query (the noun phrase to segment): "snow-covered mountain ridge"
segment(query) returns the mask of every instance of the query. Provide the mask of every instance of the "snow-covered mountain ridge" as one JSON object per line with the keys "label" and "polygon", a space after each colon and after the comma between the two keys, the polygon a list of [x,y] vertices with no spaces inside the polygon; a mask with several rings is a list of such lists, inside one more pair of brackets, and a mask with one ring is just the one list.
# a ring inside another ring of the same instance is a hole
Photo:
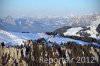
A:
{"label": "snow-covered mountain ridge", "polygon": [[64,34],[66,36],[67,35],[74,36],[78,36],[87,37],[100,38],[100,23],[96,24],[98,23],[88,26],[84,27],[78,26],[77,27],[65,26],[61,28],[55,30],[54,32],[60,34]]}
{"label": "snow-covered mountain ridge", "polygon": [[71,28],[67,30],[65,30],[67,31],[62,34],[67,35],[80,36],[85,36],[86,37],[87,36],[95,38],[100,38],[100,34],[96,31],[96,27],[94,26],[90,27],[92,26],[88,27],[84,27],[86,28],[79,27]]}

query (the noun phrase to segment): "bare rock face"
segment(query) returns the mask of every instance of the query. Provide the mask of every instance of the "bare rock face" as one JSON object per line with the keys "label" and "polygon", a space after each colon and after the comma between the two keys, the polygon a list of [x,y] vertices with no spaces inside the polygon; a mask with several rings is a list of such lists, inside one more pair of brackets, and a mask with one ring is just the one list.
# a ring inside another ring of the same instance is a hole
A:
{"label": "bare rock face", "polygon": [[100,35],[100,24],[99,24],[96,30]]}
{"label": "bare rock face", "polygon": [[57,29],[54,31],[55,33],[62,34],[67,31],[67,30],[71,28],[71,26],[64,26],[64,27]]}
{"label": "bare rock face", "polygon": [[[100,59],[100,47],[98,47],[91,45],[79,45],[74,42],[71,42],[65,43],[61,45],[59,45],[55,43],[50,42],[48,43],[52,45],[45,44],[47,43],[43,40],[45,39],[41,39],[40,41],[40,39],[36,41],[32,41],[26,42],[27,43],[23,46],[15,46],[17,47],[6,46],[0,45],[0,66],[99,66],[100,64],[99,65]],[[85,57],[85,61],[84,59]]]}

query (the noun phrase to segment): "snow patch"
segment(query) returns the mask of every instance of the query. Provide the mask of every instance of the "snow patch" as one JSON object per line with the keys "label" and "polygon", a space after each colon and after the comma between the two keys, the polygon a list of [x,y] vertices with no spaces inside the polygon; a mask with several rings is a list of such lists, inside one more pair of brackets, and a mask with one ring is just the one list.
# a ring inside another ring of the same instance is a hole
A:
{"label": "snow patch", "polygon": [[75,35],[73,36],[79,35],[76,33],[83,29],[82,27],[74,27],[76,28],[71,28],[67,30],[67,31],[62,34],[67,35]]}

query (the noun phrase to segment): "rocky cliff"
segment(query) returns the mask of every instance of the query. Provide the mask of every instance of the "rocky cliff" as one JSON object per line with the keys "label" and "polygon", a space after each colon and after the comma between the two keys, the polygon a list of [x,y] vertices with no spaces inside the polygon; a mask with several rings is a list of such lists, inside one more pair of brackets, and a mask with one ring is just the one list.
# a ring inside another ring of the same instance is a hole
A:
{"label": "rocky cliff", "polygon": [[18,46],[5,46],[5,44],[3,43],[0,44],[0,66],[91,66],[89,65],[94,66],[100,66],[100,47],[96,46],[89,44],[91,45],[81,45],[77,44],[74,42],[63,43],[59,45],[60,44],[52,43],[53,42],[46,43],[45,39],[41,38],[43,39],[39,39],[34,41],[30,40],[26,42],[24,42],[24,45]]}

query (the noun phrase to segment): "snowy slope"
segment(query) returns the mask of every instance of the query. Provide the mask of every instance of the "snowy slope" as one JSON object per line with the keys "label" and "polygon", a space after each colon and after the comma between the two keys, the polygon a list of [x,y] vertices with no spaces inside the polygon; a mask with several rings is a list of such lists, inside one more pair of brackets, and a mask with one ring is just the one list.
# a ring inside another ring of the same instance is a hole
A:
{"label": "snowy slope", "polygon": [[100,34],[99,36],[96,35],[99,34],[96,30],[96,27],[94,26],[90,26],[90,30],[86,30],[86,32],[90,34],[91,36],[89,37],[100,38]]}
{"label": "snowy slope", "polygon": [[[40,38],[44,38],[47,42],[51,41],[49,42],[54,42],[58,44],[70,42],[69,41],[77,42],[75,43],[83,45],[85,44],[92,44],[87,42],[86,42],[79,40],[72,39],[70,38],[66,38],[59,36],[55,36],[55,37],[51,35],[48,35],[44,33],[35,33],[37,34],[33,33],[23,33],[13,32],[9,32],[1,30],[0,31],[0,41],[2,41],[6,43],[6,45],[19,45],[23,44],[23,41],[30,40],[36,40]],[[97,45],[95,43],[91,43],[93,44]]]}
{"label": "snowy slope", "polygon": [[30,39],[35,40],[36,40],[40,38],[47,38],[51,36],[44,34],[46,33],[23,33],[13,32],[11,33],[17,36],[22,39],[28,40],[32,40]]}
{"label": "snowy slope", "polygon": [[25,34],[19,33],[13,33],[16,35],[21,38],[29,40],[31,39],[34,40],[41,38],[45,38],[47,41],[48,43],[48,41],[55,42],[59,44],[62,43],[66,43],[70,41],[73,41],[79,44],[88,44],[85,42],[81,41],[68,38],[65,38],[57,36],[54,37],[46,34],[44,33],[35,33],[37,34],[29,33],[23,33]]}
{"label": "snowy slope", "polygon": [[64,35],[73,35],[77,36],[77,32],[78,32],[84,28],[81,27],[74,27],[76,28],[72,28],[68,29],[65,33],[64,31]]}
{"label": "snowy slope", "polygon": [[9,44],[13,45],[14,44],[18,45],[23,44],[23,42],[21,42],[25,40],[18,37],[17,36],[12,34],[12,33],[2,30],[0,30],[0,38],[1,42],[9,43]]}
{"label": "snowy slope", "polygon": [[67,30],[65,30],[67,31],[63,33],[66,37],[66,35],[75,36],[86,36],[96,38],[100,38],[100,35],[96,30],[97,27],[93,26],[89,26],[84,28],[83,27],[79,27],[71,28]]}

